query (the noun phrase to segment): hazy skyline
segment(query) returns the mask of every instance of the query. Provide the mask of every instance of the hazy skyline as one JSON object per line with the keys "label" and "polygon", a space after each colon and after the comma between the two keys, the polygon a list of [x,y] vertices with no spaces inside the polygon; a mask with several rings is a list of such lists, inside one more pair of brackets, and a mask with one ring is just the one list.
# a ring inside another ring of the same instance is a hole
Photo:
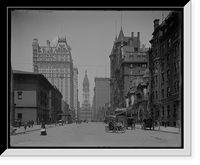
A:
{"label": "hazy skyline", "polygon": [[[13,70],[33,71],[32,50],[32,42],[34,38],[37,38],[40,46],[46,45],[46,40],[50,41],[52,46],[54,39],[58,36],[66,36],[67,42],[71,48],[71,52],[74,65],[78,67],[78,84],[80,105],[82,105],[82,85],[86,69],[90,84],[90,102],[92,106],[94,83],[94,77],[110,77],[110,61],[109,56],[112,49],[114,40],[116,35],[118,36],[121,27],[121,25],[125,36],[131,36],[132,31],[136,37],[138,31],[140,34],[141,45],[145,43],[145,47],[150,47],[149,41],[152,37],[154,25],[153,24],[154,19],[160,19],[160,24],[170,11],[153,11],[149,10],[145,11],[119,11],[89,10],[91,11],[83,10],[68,10],[64,11],[60,10],[51,11],[33,10],[16,10],[12,12],[11,21],[11,61]],[[121,12],[122,14],[122,23],[121,20]]]}

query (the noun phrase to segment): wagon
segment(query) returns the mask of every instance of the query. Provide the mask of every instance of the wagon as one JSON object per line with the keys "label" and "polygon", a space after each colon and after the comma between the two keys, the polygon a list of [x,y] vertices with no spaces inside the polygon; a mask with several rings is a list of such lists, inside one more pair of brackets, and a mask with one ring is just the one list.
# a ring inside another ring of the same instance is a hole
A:
{"label": "wagon", "polygon": [[146,130],[144,129],[149,128],[151,131],[151,128],[155,128],[153,126],[154,122],[153,124],[153,119],[150,118],[144,119],[142,125],[142,129]]}
{"label": "wagon", "polygon": [[63,120],[59,120],[58,123],[58,125],[63,125],[64,121]]}
{"label": "wagon", "polygon": [[126,129],[131,128],[131,129],[135,129],[135,123],[133,118],[129,117],[127,117],[126,128]]}

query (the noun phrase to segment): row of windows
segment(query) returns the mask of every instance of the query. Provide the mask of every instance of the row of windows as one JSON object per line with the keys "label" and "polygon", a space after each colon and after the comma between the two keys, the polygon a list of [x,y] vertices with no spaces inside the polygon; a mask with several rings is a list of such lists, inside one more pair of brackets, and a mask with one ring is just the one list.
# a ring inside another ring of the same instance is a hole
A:
{"label": "row of windows", "polygon": [[145,70],[139,70],[137,73],[136,71],[134,72],[134,69],[130,69],[130,75],[134,75],[135,72],[135,74],[139,73],[140,74],[144,74]]}
{"label": "row of windows", "polygon": [[[180,69],[180,61],[178,61],[174,63],[174,74],[175,74],[179,73]],[[157,76],[153,76],[151,82],[152,86],[159,84],[158,83],[158,76],[156,75]],[[170,74],[171,69],[167,69],[166,74],[167,78],[166,76],[166,81],[170,80],[171,76],[170,77],[171,72]],[[162,72],[161,77],[161,82],[164,83],[165,81],[165,74],[166,73]]]}
{"label": "row of windows", "polygon": [[147,66],[147,64],[130,64],[129,68],[132,69],[138,67],[146,68]]}
{"label": "row of windows", "polygon": [[38,58],[34,60],[37,61],[69,61],[71,59],[67,58],[63,58],[65,59],[59,58]]}
{"label": "row of windows", "polygon": [[[161,52],[163,53],[168,50],[168,49],[172,47],[172,38],[173,38],[174,41],[178,36],[178,34],[176,31],[174,34],[174,37],[172,37],[168,38],[166,42],[167,43],[163,43],[161,48]],[[180,53],[180,42],[177,42],[174,47],[174,54],[177,55]],[[154,55],[153,53],[153,58],[157,57],[159,54],[159,49],[156,49]],[[154,41],[157,41],[157,42],[154,43],[157,43],[158,42],[158,39]]]}
{"label": "row of windows", "polygon": [[[162,108],[162,116],[169,116],[173,115],[175,118],[177,115],[177,106],[175,103],[173,106],[173,112],[171,106],[169,105],[167,105],[167,111],[165,111],[164,105]],[[165,114],[165,112],[166,112],[166,113]]]}
{"label": "row of windows", "polygon": [[[59,77],[63,78],[61,77],[67,77],[66,74],[43,74],[44,76],[48,78],[49,77],[54,77],[61,78]],[[68,78],[70,76],[68,73]]]}
{"label": "row of windows", "polygon": [[[154,91],[156,92],[152,92],[152,101],[159,99],[158,98],[158,91]],[[167,97],[171,96],[170,95],[170,87],[167,87],[166,96]],[[165,97],[164,93],[165,94],[164,89],[162,89],[162,90],[162,99],[166,98]]]}
{"label": "row of windows", "polygon": [[[161,60],[161,69],[164,69],[165,67],[165,60],[164,56]],[[166,63],[168,66],[170,63],[170,54],[171,53],[167,54],[166,58],[167,56]],[[180,62],[179,61],[175,62],[178,63],[176,65],[180,66]]]}
{"label": "row of windows", "polygon": [[47,72],[45,73],[52,73],[50,72],[55,73],[66,73],[68,71],[66,70],[60,70],[56,69],[58,70],[54,69],[39,69],[38,71],[43,73]]}
{"label": "row of windows", "polygon": [[[161,94],[162,99],[164,99],[166,94],[166,98],[170,97],[171,95],[171,91],[170,87],[167,87],[166,92],[165,94],[165,90],[163,87]],[[174,93],[179,93],[179,81],[175,81],[174,84]],[[151,98],[152,96],[152,101],[159,99],[158,98],[158,91],[156,91],[154,92],[153,90],[152,94]]]}

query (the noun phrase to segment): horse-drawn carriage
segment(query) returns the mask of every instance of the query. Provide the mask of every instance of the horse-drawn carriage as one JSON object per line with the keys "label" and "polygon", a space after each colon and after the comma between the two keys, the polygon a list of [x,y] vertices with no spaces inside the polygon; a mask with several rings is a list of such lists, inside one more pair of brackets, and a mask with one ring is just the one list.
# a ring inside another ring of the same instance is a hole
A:
{"label": "horse-drawn carriage", "polygon": [[109,124],[105,126],[105,132],[119,132],[119,131],[123,133],[126,131],[125,124],[124,126],[123,119],[121,117],[113,115],[109,115],[105,120],[107,121],[105,122]]}
{"label": "horse-drawn carriage", "polygon": [[126,129],[131,128],[131,129],[135,129],[135,123],[134,118],[130,117],[127,117],[126,122]]}
{"label": "horse-drawn carriage", "polygon": [[151,127],[154,131],[154,122],[152,118],[146,118],[145,120],[144,118],[142,125],[142,129],[146,130],[144,129],[149,128],[151,131]]}

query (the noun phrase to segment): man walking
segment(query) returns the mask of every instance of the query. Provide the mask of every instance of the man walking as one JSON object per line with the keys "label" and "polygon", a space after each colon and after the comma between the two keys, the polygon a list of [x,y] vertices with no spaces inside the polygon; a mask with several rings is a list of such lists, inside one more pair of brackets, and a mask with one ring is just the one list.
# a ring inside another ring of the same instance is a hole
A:
{"label": "man walking", "polygon": [[26,132],[27,126],[27,122],[25,122],[24,125],[24,135]]}

